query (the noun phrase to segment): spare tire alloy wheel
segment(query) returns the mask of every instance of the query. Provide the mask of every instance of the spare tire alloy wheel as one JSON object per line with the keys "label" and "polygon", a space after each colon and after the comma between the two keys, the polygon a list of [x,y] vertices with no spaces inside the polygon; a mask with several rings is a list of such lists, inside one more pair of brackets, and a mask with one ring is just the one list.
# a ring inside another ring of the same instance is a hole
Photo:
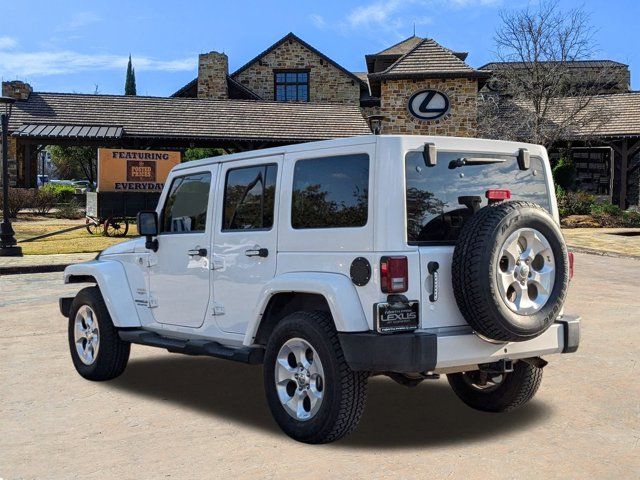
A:
{"label": "spare tire alloy wheel", "polygon": [[526,341],[540,335],[550,327],[560,314],[566,295],[569,278],[567,250],[559,226],[543,207],[529,202],[519,201],[509,201],[484,207],[471,217],[462,229],[455,248],[452,264],[452,279],[456,302],[464,318],[478,336],[492,342]]}
{"label": "spare tire alloy wheel", "polygon": [[500,259],[497,265],[498,287],[503,300],[512,311],[519,314],[530,314],[539,311],[548,301],[555,282],[555,261],[552,249],[546,237],[536,230],[531,228],[520,228],[511,234],[503,244],[501,248]]}
{"label": "spare tire alloy wheel", "polygon": [[292,338],[284,343],[277,355],[275,382],[279,398],[285,410],[290,416],[299,421],[305,421],[311,419],[318,411],[322,403],[324,387],[324,372],[322,363],[317,352],[306,340],[299,338]]}

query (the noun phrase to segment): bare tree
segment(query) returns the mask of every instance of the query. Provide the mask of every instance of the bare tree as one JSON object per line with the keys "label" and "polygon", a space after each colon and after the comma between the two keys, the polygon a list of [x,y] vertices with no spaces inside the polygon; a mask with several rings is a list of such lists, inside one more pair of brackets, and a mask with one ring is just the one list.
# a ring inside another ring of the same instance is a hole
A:
{"label": "bare tree", "polygon": [[535,9],[501,12],[502,25],[495,34],[496,55],[501,63],[497,64],[492,78],[482,93],[479,104],[479,127],[484,136],[522,140],[549,146],[558,141],[577,137],[588,138],[608,119],[609,112],[603,111],[602,102],[593,102],[598,95],[615,91],[621,81],[619,72],[605,62],[594,62],[578,66],[573,62],[592,58],[595,48],[589,15],[581,8],[564,11],[559,10],[557,0],[542,0]]}

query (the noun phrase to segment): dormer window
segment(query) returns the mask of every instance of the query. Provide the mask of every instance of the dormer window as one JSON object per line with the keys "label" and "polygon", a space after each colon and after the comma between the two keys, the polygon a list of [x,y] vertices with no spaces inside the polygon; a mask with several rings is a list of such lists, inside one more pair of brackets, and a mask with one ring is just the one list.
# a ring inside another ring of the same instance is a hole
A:
{"label": "dormer window", "polygon": [[289,70],[287,71],[274,71],[275,93],[274,91],[275,100],[284,102],[288,101],[309,102],[309,70]]}

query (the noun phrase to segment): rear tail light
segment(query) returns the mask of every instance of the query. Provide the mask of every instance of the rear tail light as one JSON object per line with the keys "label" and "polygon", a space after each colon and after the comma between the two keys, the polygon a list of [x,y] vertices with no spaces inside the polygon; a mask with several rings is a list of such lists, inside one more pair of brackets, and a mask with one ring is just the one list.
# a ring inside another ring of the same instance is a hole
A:
{"label": "rear tail light", "polygon": [[574,273],[574,253],[572,252],[568,252],[569,266],[569,279],[570,281],[573,277]]}
{"label": "rear tail light", "polygon": [[490,201],[495,201],[508,200],[511,198],[511,194],[510,190],[506,189],[491,189],[487,190],[485,196]]}
{"label": "rear tail light", "polygon": [[382,257],[380,265],[381,283],[382,292],[387,293],[400,293],[408,291],[408,262],[407,257],[402,256]]}

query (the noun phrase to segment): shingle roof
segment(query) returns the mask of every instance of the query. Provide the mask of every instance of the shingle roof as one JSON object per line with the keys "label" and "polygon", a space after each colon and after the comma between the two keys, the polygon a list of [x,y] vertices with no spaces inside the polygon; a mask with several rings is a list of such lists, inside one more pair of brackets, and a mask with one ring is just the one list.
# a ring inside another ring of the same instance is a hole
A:
{"label": "shingle roof", "polygon": [[[628,65],[611,60],[577,60],[575,61],[565,62],[569,68],[600,67],[628,67]],[[478,68],[480,70],[487,70],[494,71],[502,69],[513,69],[524,68],[528,64],[525,62],[490,62]],[[559,62],[547,61],[543,61],[542,64],[554,64]]]}
{"label": "shingle roof", "polygon": [[401,57],[392,65],[382,72],[371,74],[372,76],[392,78],[413,77],[448,76],[488,77],[489,73],[487,72],[475,70],[463,61],[450,50],[440,45],[432,39],[424,39]]}
{"label": "shingle roof", "polygon": [[[601,137],[605,138],[628,137],[640,137],[640,91],[623,93],[598,95],[590,99],[588,104],[577,114],[576,101],[584,102],[586,99],[577,99],[577,97],[567,97],[559,99],[550,108],[549,121],[550,127],[563,125],[567,115],[574,115],[576,120],[569,122],[569,130],[563,135],[568,139],[586,137]],[[507,119],[511,114],[526,115],[526,111],[532,111],[533,107],[530,102],[515,100],[510,108],[505,107],[504,115]],[[605,122],[598,122],[601,118]]]}
{"label": "shingle roof", "polygon": [[420,43],[424,39],[420,37],[414,35],[383,50],[372,55],[378,56],[381,55],[403,55],[411,50]]}
{"label": "shingle roof", "polygon": [[286,103],[270,101],[230,100],[75,94],[33,92],[28,100],[15,102],[10,122],[10,131],[15,131],[27,124],[106,126],[123,127],[125,137],[192,139],[297,142],[369,134],[370,130],[358,107],[354,105],[307,103]]}

